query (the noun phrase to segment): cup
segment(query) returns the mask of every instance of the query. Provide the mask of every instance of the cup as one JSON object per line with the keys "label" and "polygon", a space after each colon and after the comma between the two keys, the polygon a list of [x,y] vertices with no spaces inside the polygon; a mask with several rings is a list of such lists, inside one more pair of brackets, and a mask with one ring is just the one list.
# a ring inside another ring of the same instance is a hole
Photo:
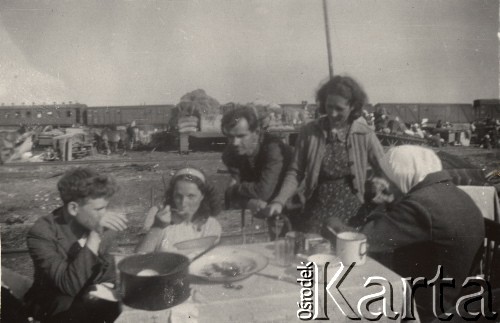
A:
{"label": "cup", "polygon": [[277,265],[286,267],[291,265],[295,257],[294,249],[295,249],[295,239],[280,238],[280,239],[275,240],[275,249],[276,263]]}
{"label": "cup", "polygon": [[345,266],[350,266],[354,262],[358,265],[362,265],[366,262],[367,246],[367,239],[365,235],[361,233],[353,232],[342,232],[337,235],[336,244],[336,250],[337,256],[339,256]]}

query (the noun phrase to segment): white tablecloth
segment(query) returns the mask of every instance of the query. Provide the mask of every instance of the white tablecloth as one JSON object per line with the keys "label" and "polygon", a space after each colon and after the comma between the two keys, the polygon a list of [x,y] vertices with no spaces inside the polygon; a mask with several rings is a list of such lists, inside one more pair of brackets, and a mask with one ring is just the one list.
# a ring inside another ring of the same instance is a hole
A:
{"label": "white tablecloth", "polygon": [[[297,317],[297,313],[301,287],[296,281],[299,274],[295,265],[285,268],[273,264],[273,243],[258,243],[234,246],[234,248],[245,248],[259,253],[271,259],[269,265],[259,273],[232,284],[242,286],[241,289],[225,289],[222,284],[197,284],[191,283],[191,296],[189,300],[182,304],[166,310],[154,312],[138,310],[123,305],[123,312],[116,321],[117,323],[130,322],[166,322],[166,317],[171,322],[232,322],[301,322]],[[400,276],[369,257],[365,265],[355,267],[344,280],[339,290],[355,310],[359,300],[363,297],[382,291],[381,286],[363,287],[369,276],[384,277],[393,287],[393,308],[397,310],[403,308],[403,282]],[[332,299],[328,297],[327,308],[327,314],[332,322],[353,322],[339,311]],[[381,308],[382,301],[378,301],[369,307],[372,312]],[[392,320],[382,317],[378,322],[398,322],[401,320]],[[337,269],[333,268],[329,271],[329,280],[336,273]],[[269,278],[264,275],[281,276],[283,280]],[[370,322],[363,319],[357,322]]]}

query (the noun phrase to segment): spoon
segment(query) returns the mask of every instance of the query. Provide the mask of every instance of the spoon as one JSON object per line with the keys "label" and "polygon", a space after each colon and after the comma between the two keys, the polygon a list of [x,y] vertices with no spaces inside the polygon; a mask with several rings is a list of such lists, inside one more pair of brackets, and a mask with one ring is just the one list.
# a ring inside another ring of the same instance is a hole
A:
{"label": "spoon", "polygon": [[338,232],[330,226],[328,224],[326,227],[328,231],[330,231],[333,235],[337,237],[338,236]]}
{"label": "spoon", "polygon": [[[216,242],[208,248],[188,261],[188,266],[193,262],[213,249],[217,246],[218,246],[219,242]],[[175,272],[180,269],[181,266],[184,266],[184,264],[180,264],[170,271],[171,272]]]}

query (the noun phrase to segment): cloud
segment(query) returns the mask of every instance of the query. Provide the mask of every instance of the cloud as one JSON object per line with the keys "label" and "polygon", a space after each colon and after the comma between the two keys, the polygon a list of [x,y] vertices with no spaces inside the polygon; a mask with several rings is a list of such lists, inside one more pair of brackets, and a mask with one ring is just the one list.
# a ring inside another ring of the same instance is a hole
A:
{"label": "cloud", "polygon": [[0,39],[2,39],[2,44],[0,50],[0,101],[8,105],[12,103],[17,104],[34,102],[38,104],[44,102],[48,103],[74,100],[75,96],[62,80],[42,72],[38,70],[30,64],[21,50],[15,45],[10,36],[4,28],[0,27]]}

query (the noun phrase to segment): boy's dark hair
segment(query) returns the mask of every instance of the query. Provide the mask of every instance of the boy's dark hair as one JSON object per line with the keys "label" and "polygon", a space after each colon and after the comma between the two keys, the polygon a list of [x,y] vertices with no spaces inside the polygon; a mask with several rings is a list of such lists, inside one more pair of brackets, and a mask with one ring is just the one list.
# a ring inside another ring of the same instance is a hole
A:
{"label": "boy's dark hair", "polygon": [[224,135],[238,124],[239,120],[243,118],[247,120],[249,127],[249,129],[252,133],[260,128],[260,122],[257,116],[255,109],[249,106],[243,105],[235,105],[233,108],[224,113],[221,122],[221,130]]}
{"label": "boy's dark hair", "polygon": [[108,199],[115,194],[117,190],[117,186],[114,180],[108,176],[98,174],[94,169],[78,167],[67,171],[59,181],[57,185],[62,201],[66,204],[73,201],[76,202],[86,201],[88,199],[104,198]]}

